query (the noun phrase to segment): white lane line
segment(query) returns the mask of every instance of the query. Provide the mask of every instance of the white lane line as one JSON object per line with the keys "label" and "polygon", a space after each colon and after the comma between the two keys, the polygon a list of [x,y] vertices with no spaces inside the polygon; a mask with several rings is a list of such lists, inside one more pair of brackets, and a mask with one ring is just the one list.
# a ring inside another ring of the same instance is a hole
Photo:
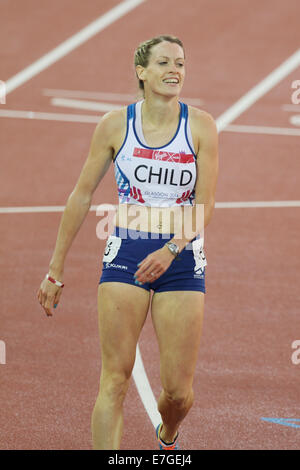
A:
{"label": "white lane line", "polygon": [[[6,91],[6,95],[63,57],[104,28],[136,6],[145,0],[127,0],[113,9],[65,42],[24,70],[10,79],[6,83],[6,90],[2,90],[2,94]],[[300,50],[289,59],[252,90],[243,97],[218,118],[216,122],[219,132],[223,129],[239,116],[262,96],[299,65],[300,61]],[[153,420],[156,407],[156,403],[154,398],[154,403],[151,404],[149,412],[146,407],[146,410],[154,426]],[[130,5],[130,9],[116,15],[116,11],[122,7]],[[140,392],[141,399],[144,401],[144,393]],[[113,18],[109,18],[112,11],[114,13]],[[2,98],[0,89],[0,99]]]}
{"label": "white lane line", "polygon": [[94,123],[98,123],[101,117],[102,116],[88,115],[69,114],[59,113],[48,113],[42,112],[26,111],[10,110],[6,109],[2,110],[0,108],[0,117],[25,119],[44,120],[58,121],[69,122]]}
{"label": "white lane line", "polygon": [[283,79],[286,77],[300,65],[300,49],[299,49],[291,56],[259,83],[242,97],[220,116],[216,120],[216,124],[219,132],[223,131],[226,127],[275,86]]}
{"label": "white lane line", "polygon": [[[300,207],[300,200],[289,200],[285,201],[266,201],[224,202],[220,202],[215,204],[215,208],[218,209],[251,208],[273,208],[296,207]],[[17,214],[26,213],[48,213],[63,212],[65,208],[64,204],[59,206],[29,206],[21,207],[23,206],[7,207],[0,207],[0,214],[8,214],[13,213]],[[102,204],[98,205],[93,205],[90,207],[90,211],[93,212],[109,210],[113,207],[117,208],[117,205],[111,204]]]}
{"label": "white lane line", "polygon": [[32,207],[28,206],[26,207],[0,207],[0,213],[4,214],[15,213],[13,214],[28,213],[45,213],[62,212],[65,208],[65,206],[40,206]]}
{"label": "white lane line", "polygon": [[[5,82],[6,86],[6,95],[25,83],[35,76],[61,59],[104,29],[119,19],[138,6],[146,0],[125,0],[92,22],[77,33],[72,36],[55,48]],[[5,90],[0,88],[0,98],[3,97]]]}
{"label": "white lane line", "polygon": [[[57,206],[41,206],[9,207],[0,207],[0,213],[48,213],[63,212],[65,208],[64,204]],[[118,205],[108,204],[103,204],[99,205],[91,205],[90,210],[92,212],[103,211],[108,210],[107,208],[116,207]]]}
{"label": "white lane line", "polygon": [[229,125],[223,129],[224,132],[247,133],[260,134],[279,135],[300,136],[300,129],[290,128],[269,127],[265,126],[260,126],[240,125]]}
{"label": "white lane line", "polygon": [[300,115],[294,115],[290,117],[289,120],[292,125],[297,126],[299,127],[300,125]]}
{"label": "white lane line", "polygon": [[291,104],[289,105],[284,105],[282,106],[282,110],[292,112],[300,112],[300,105]]}
{"label": "white lane line", "polygon": [[223,202],[217,203],[216,202],[215,207],[220,209],[229,208],[229,209],[236,208],[271,208],[294,207],[300,207],[300,201],[298,200],[291,200],[289,201],[259,201],[237,202]]}
{"label": "white lane line", "polygon": [[[103,92],[94,92],[74,90],[48,89],[44,89],[43,92],[44,96],[67,98],[76,98],[81,99],[81,98],[105,100],[109,101],[132,102],[142,98],[137,95],[131,94],[126,94]],[[186,98],[182,97],[181,100],[193,106],[198,106],[203,105],[203,100],[196,98]]]}
{"label": "white lane line", "polygon": [[[57,98],[52,100],[54,105],[63,107],[78,108],[99,112],[97,115],[71,114],[61,113],[51,113],[30,111],[18,110],[0,109],[0,117],[9,118],[31,119],[38,120],[45,120],[67,122],[92,123],[98,123],[102,117],[102,113],[112,110],[121,108],[123,106],[106,103],[87,101],[66,99]],[[279,135],[300,136],[300,129],[290,128],[284,128],[260,126],[236,125],[229,125],[223,129],[223,132],[260,134],[273,135]]]}
{"label": "white lane line", "polygon": [[143,404],[150,419],[155,429],[161,421],[161,416],[157,409],[157,404],[151,387],[149,383],[147,375],[145,371],[143,363],[140,352],[139,345],[137,345],[136,350],[136,357],[134,366],[132,374],[139,394]]}
{"label": "white lane line", "polygon": [[54,106],[66,107],[78,109],[82,109],[95,111],[106,112],[113,110],[116,110],[122,108],[122,105],[92,101],[80,100],[71,99],[63,98],[52,98],[50,103]]}
{"label": "white lane line", "polygon": [[113,101],[122,102],[122,101],[129,102],[137,98],[133,95],[129,94],[125,94],[104,92],[94,92],[75,90],[50,89],[49,89],[43,89],[43,95],[51,97],[67,98],[90,99]]}
{"label": "white lane line", "polygon": [[[146,373],[140,353],[139,344],[137,344],[136,351],[136,357],[132,375],[138,392],[145,409],[155,429],[161,421],[161,417],[157,408],[157,404]],[[216,203],[216,208],[224,208],[269,207],[300,207],[300,201],[267,201],[261,202],[238,202]],[[38,207],[12,207],[0,208],[0,214],[9,213],[34,213],[38,212],[42,213],[49,212],[63,212],[65,206],[40,206]],[[94,205],[89,210],[98,212],[100,205]]]}

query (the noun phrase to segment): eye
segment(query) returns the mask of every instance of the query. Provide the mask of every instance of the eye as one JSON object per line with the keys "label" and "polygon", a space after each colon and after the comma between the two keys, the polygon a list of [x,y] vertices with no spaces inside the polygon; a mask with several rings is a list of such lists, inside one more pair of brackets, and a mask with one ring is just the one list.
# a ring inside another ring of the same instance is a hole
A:
{"label": "eye", "polygon": [[179,63],[177,64],[179,67],[183,67],[185,65],[183,63]]}
{"label": "eye", "polygon": [[163,61],[158,63],[160,64],[158,65],[163,65],[167,64],[167,61]]}

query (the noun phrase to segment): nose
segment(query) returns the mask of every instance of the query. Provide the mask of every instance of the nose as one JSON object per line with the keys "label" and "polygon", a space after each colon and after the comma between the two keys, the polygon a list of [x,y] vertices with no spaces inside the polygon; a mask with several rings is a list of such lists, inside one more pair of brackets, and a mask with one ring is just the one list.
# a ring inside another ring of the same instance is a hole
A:
{"label": "nose", "polygon": [[178,72],[179,67],[177,67],[177,65],[175,61],[173,62],[170,61],[168,69],[168,72],[171,73],[177,74]]}

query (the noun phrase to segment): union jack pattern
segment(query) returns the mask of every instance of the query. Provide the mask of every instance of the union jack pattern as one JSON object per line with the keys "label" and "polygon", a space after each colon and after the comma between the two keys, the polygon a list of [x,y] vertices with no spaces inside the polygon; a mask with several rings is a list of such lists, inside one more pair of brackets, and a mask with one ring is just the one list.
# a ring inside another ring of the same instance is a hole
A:
{"label": "union jack pattern", "polygon": [[119,194],[119,198],[121,203],[128,202],[129,198],[130,190],[130,183],[127,177],[126,176],[119,167],[117,163],[115,165],[115,176]]}

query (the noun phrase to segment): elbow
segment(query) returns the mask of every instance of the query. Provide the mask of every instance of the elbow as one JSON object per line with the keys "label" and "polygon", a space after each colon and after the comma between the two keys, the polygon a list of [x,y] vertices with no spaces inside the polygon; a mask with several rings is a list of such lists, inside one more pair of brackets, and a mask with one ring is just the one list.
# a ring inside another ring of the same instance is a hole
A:
{"label": "elbow", "polygon": [[68,201],[69,202],[74,202],[76,205],[83,206],[90,208],[92,200],[92,194],[89,194],[91,193],[85,191],[81,191],[75,188],[69,196]]}

